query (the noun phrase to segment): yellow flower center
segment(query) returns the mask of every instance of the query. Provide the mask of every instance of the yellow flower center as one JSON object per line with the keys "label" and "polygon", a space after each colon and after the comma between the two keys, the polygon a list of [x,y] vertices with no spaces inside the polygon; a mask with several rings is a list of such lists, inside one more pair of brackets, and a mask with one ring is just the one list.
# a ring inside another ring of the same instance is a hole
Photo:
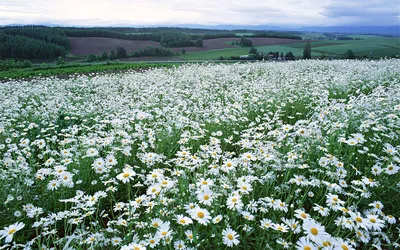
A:
{"label": "yellow flower center", "polygon": [[12,230],[9,230],[8,234],[10,235],[16,232],[18,230],[14,229],[10,229]]}
{"label": "yellow flower center", "polygon": [[326,247],[331,246],[331,242],[327,241],[324,241],[323,243],[323,247],[324,246]]}
{"label": "yellow flower center", "polygon": [[204,200],[208,200],[210,197],[208,195],[204,195]]}
{"label": "yellow flower center", "polygon": [[123,176],[124,178],[128,178],[129,177],[129,173],[124,173]]}
{"label": "yellow flower center", "polygon": [[307,215],[304,213],[303,212],[300,216],[305,219],[306,217],[307,219]]}
{"label": "yellow flower center", "polygon": [[229,240],[233,240],[234,238],[232,234],[228,234],[227,237]]}
{"label": "yellow flower center", "polygon": [[183,224],[187,222],[183,219],[180,219],[179,222]]}
{"label": "yellow flower center", "polygon": [[167,235],[167,231],[166,233],[165,231],[161,233],[163,236]]}
{"label": "yellow flower center", "polygon": [[341,246],[343,250],[349,250],[348,246],[343,244],[341,245],[343,246]]}
{"label": "yellow flower center", "polygon": [[355,219],[355,220],[360,223],[362,222],[362,218],[358,217]]}
{"label": "yellow flower center", "polygon": [[315,228],[311,228],[310,232],[314,235],[318,235],[318,230]]}
{"label": "yellow flower center", "polygon": [[148,242],[150,242],[150,244],[154,244],[155,242],[156,241],[152,239]]}
{"label": "yellow flower center", "polygon": [[303,250],[311,250],[312,248],[308,246],[304,246]]}
{"label": "yellow flower center", "polygon": [[372,218],[371,217],[370,222],[375,223],[376,223],[376,219]]}
{"label": "yellow flower center", "polygon": [[202,212],[198,212],[197,215],[199,218],[204,218],[204,213]]}

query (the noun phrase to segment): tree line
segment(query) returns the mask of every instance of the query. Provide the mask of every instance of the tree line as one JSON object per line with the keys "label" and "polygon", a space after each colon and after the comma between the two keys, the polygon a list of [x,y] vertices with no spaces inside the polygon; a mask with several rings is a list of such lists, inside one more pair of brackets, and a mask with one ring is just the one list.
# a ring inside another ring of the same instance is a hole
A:
{"label": "tree line", "polygon": [[116,53],[113,49],[108,54],[105,50],[100,57],[93,54],[88,55],[87,60],[87,62],[110,60],[111,61],[117,59],[121,59],[131,57],[141,57],[145,56],[152,57],[164,57],[176,55],[170,49],[163,47],[152,47],[150,46],[146,48],[140,49],[138,51],[132,52],[129,55],[126,51],[124,47],[120,47],[118,46],[116,50],[117,51]]}
{"label": "tree line", "polygon": [[7,34],[0,32],[0,59],[11,58],[39,59],[52,58],[56,58],[60,56],[65,57],[68,51],[62,46],[44,41],[24,36]]}
{"label": "tree line", "polygon": [[61,46],[68,50],[70,47],[70,43],[64,32],[61,30],[56,28],[52,28],[44,26],[12,26],[8,27],[5,27],[2,29],[5,34],[12,35],[16,35],[23,36],[40,40],[53,44]]}
{"label": "tree line", "polygon": [[[203,40],[208,39],[237,37],[233,31],[180,28],[168,28],[164,27],[152,28],[131,28],[117,27],[95,28],[57,27],[51,27],[30,25],[28,26],[8,26],[0,28],[0,58],[15,58],[38,59],[63,57],[70,51],[70,43],[67,37],[103,37],[130,40],[149,40],[159,42],[162,47],[170,48],[179,47],[203,47]],[[255,32],[252,37],[274,37],[281,38],[302,39],[299,36],[276,32]],[[253,46],[249,44],[242,44],[242,46]],[[163,50],[163,54],[168,53]]]}

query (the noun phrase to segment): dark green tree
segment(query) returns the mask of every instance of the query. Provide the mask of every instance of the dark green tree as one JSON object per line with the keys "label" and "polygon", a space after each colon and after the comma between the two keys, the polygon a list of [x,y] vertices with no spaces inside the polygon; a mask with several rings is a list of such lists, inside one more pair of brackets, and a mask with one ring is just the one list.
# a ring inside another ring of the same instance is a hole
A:
{"label": "dark green tree", "polygon": [[186,50],[184,49],[181,50],[182,55],[184,55],[186,52]]}
{"label": "dark green tree", "polygon": [[285,56],[286,60],[294,60],[294,56],[292,52],[290,50]]}
{"label": "dark green tree", "polygon": [[110,54],[109,55],[109,60],[114,60],[116,57],[114,50],[111,50]]}
{"label": "dark green tree", "polygon": [[61,65],[66,64],[66,62],[63,57],[59,56],[61,57],[58,57],[56,61],[56,65]]}
{"label": "dark green tree", "polygon": [[89,62],[93,62],[97,61],[97,56],[94,54],[89,54],[86,61]]}
{"label": "dark green tree", "polygon": [[249,50],[249,54],[257,54],[257,49],[253,47]]}
{"label": "dark green tree", "polygon": [[311,59],[311,44],[309,43],[307,43],[304,48],[303,55],[303,59]]}
{"label": "dark green tree", "polygon": [[195,46],[199,47],[203,47],[203,39],[200,39],[200,38],[196,40],[195,45]]}
{"label": "dark green tree", "polygon": [[108,60],[109,56],[108,58],[108,55],[106,51],[104,51],[101,57],[101,60]]}
{"label": "dark green tree", "polygon": [[127,57],[127,53],[124,47],[117,47],[117,58],[125,58]]}
{"label": "dark green tree", "polygon": [[354,52],[352,50],[348,50],[345,54],[345,58],[348,59],[355,59],[356,58]]}

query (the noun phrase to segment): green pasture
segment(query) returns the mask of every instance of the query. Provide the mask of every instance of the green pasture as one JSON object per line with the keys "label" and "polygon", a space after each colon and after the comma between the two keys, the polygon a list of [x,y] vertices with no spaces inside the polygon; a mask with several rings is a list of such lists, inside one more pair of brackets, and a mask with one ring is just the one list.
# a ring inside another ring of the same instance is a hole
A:
{"label": "green pasture", "polygon": [[[289,52],[292,52],[295,57],[299,57],[303,55],[303,49],[305,44],[303,42],[301,48],[297,48],[289,47],[285,45],[274,45],[262,46],[256,47],[258,52],[262,52],[260,53],[266,54],[269,52],[277,52],[281,53],[282,52],[285,54]],[[322,53],[317,53],[319,52],[315,53],[314,52],[313,56],[318,56]]]}
{"label": "green pasture", "polygon": [[229,58],[232,56],[234,56],[247,55],[250,49],[251,48],[243,48],[239,47],[237,48],[221,49],[215,50],[211,50],[196,52],[189,52],[184,55],[179,56],[181,59],[192,60],[212,60],[219,59],[221,56],[225,58]]}
{"label": "green pasture", "polygon": [[[385,37],[370,35],[354,35],[354,37],[364,38],[361,40],[323,40],[311,42],[312,50],[312,57],[318,57],[323,54],[334,57],[340,57],[345,54],[347,50],[352,50],[358,58],[359,57],[370,56],[370,52],[372,49],[372,58],[379,58],[387,56],[391,56],[400,55],[400,38]],[[232,56],[239,56],[248,54],[250,48],[244,48],[238,47],[236,48],[222,49],[197,52],[189,52],[184,55],[180,56],[180,58],[190,60],[206,60],[219,59],[220,57],[229,58]],[[290,51],[297,57],[302,57],[305,44],[305,42],[292,44],[260,46],[256,47],[258,51],[265,54],[271,51],[285,54]],[[228,41],[227,44],[231,44]]]}

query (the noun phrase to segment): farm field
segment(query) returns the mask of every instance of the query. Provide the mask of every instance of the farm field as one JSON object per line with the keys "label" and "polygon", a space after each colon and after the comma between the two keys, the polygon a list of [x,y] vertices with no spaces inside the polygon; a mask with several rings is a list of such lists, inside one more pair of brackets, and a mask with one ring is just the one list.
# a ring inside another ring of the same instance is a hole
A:
{"label": "farm field", "polygon": [[6,81],[12,79],[29,79],[37,77],[46,77],[53,76],[61,78],[70,78],[70,76],[86,74],[94,74],[108,72],[114,72],[131,70],[140,71],[149,69],[153,68],[168,67],[173,67],[182,64],[182,62],[175,61],[173,62],[157,62],[151,61],[153,62],[123,62],[101,63],[76,63],[56,66],[54,65],[42,66],[29,68],[17,69],[11,69],[3,71],[0,71],[0,81]]}
{"label": "farm field", "polygon": [[[369,59],[371,49],[373,58],[377,58],[394,55],[400,55],[400,38],[390,38],[384,37],[370,36],[354,35],[353,38],[364,38],[364,40],[331,40],[311,42],[312,50],[314,52],[323,53],[327,53],[328,55],[337,56],[343,55],[346,51],[351,49],[355,54],[357,56],[362,57],[366,55]],[[302,44],[291,44],[285,46],[302,49],[305,46]]]}
{"label": "farm field", "polygon": [[[348,50],[352,50],[358,58],[359,57],[370,56],[370,52],[372,49],[372,57],[378,59],[382,57],[400,55],[400,39],[379,36],[365,35],[354,35],[353,38],[363,38],[363,40],[332,40],[310,41],[312,48],[312,57],[318,57],[324,54],[333,57],[341,57]],[[297,57],[302,57],[305,44],[308,41],[303,41],[293,40],[287,43],[264,44],[256,41],[256,38],[250,38],[259,52],[267,53],[271,51],[274,52],[281,52],[286,53],[290,51]],[[236,48],[202,51],[198,48],[199,51],[181,56],[179,57],[183,59],[197,59],[195,60],[217,59],[222,56],[226,58],[233,56],[245,55],[248,54],[250,48],[235,47]],[[232,47],[229,43],[233,39],[226,39],[226,45]],[[290,39],[281,39],[285,41]]]}
{"label": "farm field", "polygon": [[371,61],[341,60],[332,61],[304,60],[283,63],[267,62],[224,64],[185,64],[175,68],[159,68],[146,71],[78,76],[67,79],[40,78],[29,81],[11,80],[0,84],[0,235],[0,247],[8,249],[294,249],[399,249],[400,139],[400,60],[391,59]]}
{"label": "farm field", "polygon": [[[117,46],[124,47],[128,53],[135,51],[141,48],[145,48],[149,46],[154,47],[161,47],[159,43],[153,41],[127,40],[111,38],[95,37],[68,37],[71,44],[71,54],[76,55],[85,55],[93,53],[99,55],[106,51],[116,50]],[[238,48],[228,43],[241,38],[218,38],[216,39],[208,39],[203,41],[203,47],[187,47],[171,48],[171,51],[180,53],[183,48],[188,52],[193,52],[206,51],[230,48]],[[256,46],[283,44],[299,43],[299,40],[291,39],[267,38],[252,38],[253,44]],[[205,58],[209,60],[213,58]]]}
{"label": "farm field", "polygon": [[117,46],[124,47],[128,52],[137,51],[138,49],[145,48],[149,46],[155,47],[159,47],[160,45],[159,43],[152,41],[148,41],[134,40],[136,41],[128,40],[111,38],[99,37],[68,37],[71,45],[71,54],[78,55],[98,54],[99,55],[105,51],[109,52],[112,50],[116,51]]}

